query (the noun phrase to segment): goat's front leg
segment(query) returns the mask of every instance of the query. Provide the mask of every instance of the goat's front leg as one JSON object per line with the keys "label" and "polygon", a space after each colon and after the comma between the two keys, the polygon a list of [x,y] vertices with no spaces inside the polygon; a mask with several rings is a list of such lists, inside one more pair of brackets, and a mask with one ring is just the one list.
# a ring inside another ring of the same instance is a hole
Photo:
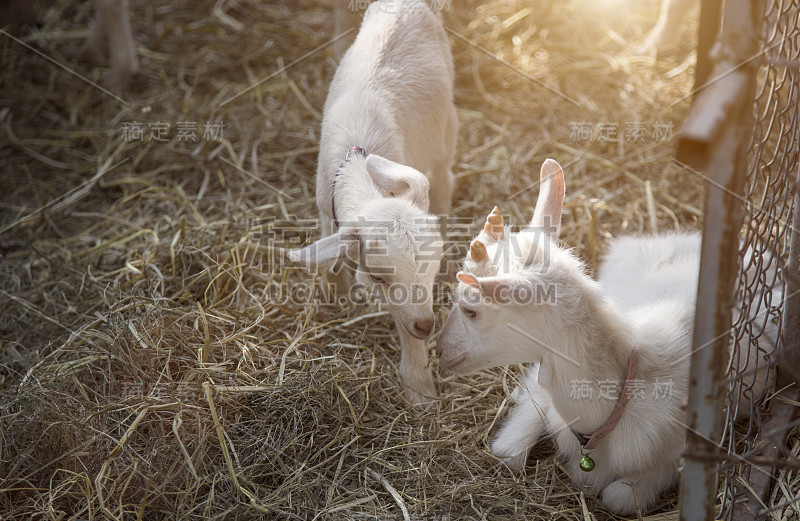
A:
{"label": "goat's front leg", "polygon": [[428,351],[425,340],[418,339],[410,335],[396,318],[396,325],[400,335],[401,353],[401,359],[399,371],[401,377],[403,389],[409,402],[418,405],[429,403],[438,397],[438,393],[429,364]]}
{"label": "goat's front leg", "polygon": [[[96,4],[97,12],[97,24],[94,30],[102,32],[109,47],[109,54],[111,72],[108,81],[112,87],[123,89],[128,87],[132,76],[138,71],[139,65],[128,14],[128,0],[97,0]],[[104,39],[98,34],[93,34],[92,39],[92,45],[96,45]]]}
{"label": "goat's front leg", "polygon": [[635,54],[662,56],[674,50],[680,43],[680,36],[687,17],[687,12],[695,5],[700,3],[695,0],[662,0],[659,17],[656,24],[643,41],[635,50]]}
{"label": "goat's front leg", "polygon": [[444,167],[430,181],[430,212],[434,215],[440,216],[449,214],[455,182],[455,179],[449,167]]}
{"label": "goat's front leg", "polygon": [[516,406],[511,412],[491,444],[492,453],[510,468],[516,470],[520,470],[524,468],[530,451],[546,428],[546,417],[549,406],[549,399],[541,390],[538,383],[538,367],[534,367],[530,371],[525,381],[516,391]]}
{"label": "goat's front leg", "polygon": [[434,215],[440,216],[449,214],[452,202],[452,198],[455,186],[455,178],[452,172],[451,167],[455,150],[458,127],[458,119],[454,105],[448,113],[443,145],[443,158],[433,169],[429,178],[430,186],[429,192],[430,202],[430,212]]}
{"label": "goat's front leg", "polygon": [[656,502],[663,491],[676,483],[678,476],[678,468],[673,464],[659,465],[655,462],[646,473],[635,476],[626,476],[615,481],[606,486],[601,495],[602,503],[610,510],[620,515],[629,516],[634,514],[638,511],[646,511]]}

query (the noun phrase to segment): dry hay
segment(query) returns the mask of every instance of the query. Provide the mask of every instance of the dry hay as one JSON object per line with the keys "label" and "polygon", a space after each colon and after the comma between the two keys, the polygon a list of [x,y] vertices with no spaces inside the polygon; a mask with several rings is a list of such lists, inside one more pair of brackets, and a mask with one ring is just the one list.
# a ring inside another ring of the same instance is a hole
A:
{"label": "dry hay", "polygon": [[[521,368],[500,369],[466,377],[438,376],[442,399],[426,408],[409,407],[399,390],[397,340],[390,317],[375,305],[314,306],[303,290],[311,275],[285,263],[275,246],[291,246],[315,237],[313,185],[321,106],[336,63],[329,49],[305,56],[333,36],[330,4],[321,2],[132,2],[131,12],[143,70],[122,103],[6,37],[0,37],[2,156],[0,223],[0,340],[2,348],[0,411],[0,517],[4,519],[372,519],[601,519],[611,517],[596,500],[574,488],[546,442],[539,444],[524,475],[498,467],[486,445],[493,427],[502,417]],[[676,132],[687,109],[693,67],[690,38],[676,56],[661,62],[630,56],[630,50],[654,21],[656,6],[581,2],[461,1],[446,14],[457,71],[456,98],[461,123],[451,257],[456,263],[488,210],[495,204],[518,225],[530,217],[539,165],[545,157],[559,158],[569,179],[562,239],[594,266],[607,238],[623,233],[698,227],[701,182],[670,161],[674,140],[653,139],[654,124],[671,124]],[[80,60],[79,49],[88,32],[92,3],[65,0],[46,10],[42,27],[24,42],[100,84],[106,69]],[[674,518],[677,499],[675,491],[664,497],[650,519]],[[198,122],[197,141],[178,139],[176,126],[182,121]],[[143,141],[123,139],[124,122],[143,122]],[[618,143],[597,139],[598,124],[618,124]],[[224,140],[203,139],[203,125],[224,121]],[[150,123],[171,123],[167,141],[149,139]],[[589,122],[595,135],[591,143],[571,134],[579,122]],[[626,140],[626,127],[635,121],[644,125],[644,139]],[[797,474],[784,470],[782,490],[797,490]],[[446,317],[446,292],[442,291],[439,319]],[[776,504],[792,496],[776,493]]]}

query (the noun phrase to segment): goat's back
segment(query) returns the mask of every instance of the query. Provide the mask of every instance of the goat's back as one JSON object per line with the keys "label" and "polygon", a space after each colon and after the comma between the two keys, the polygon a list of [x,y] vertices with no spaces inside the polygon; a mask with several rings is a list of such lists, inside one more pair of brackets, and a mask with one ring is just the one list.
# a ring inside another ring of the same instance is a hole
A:
{"label": "goat's back", "polygon": [[631,311],[658,303],[673,302],[682,306],[694,306],[699,271],[701,238],[699,234],[671,234],[667,235],[620,238],[614,241],[598,270],[598,279],[605,294],[623,311]]}
{"label": "goat's back", "polygon": [[450,47],[439,16],[432,11],[426,2],[419,0],[405,0],[393,2],[373,2],[367,11],[355,41],[343,58],[333,78],[326,102],[321,147],[321,159],[328,170],[351,145],[357,144],[367,151],[413,167],[427,175],[438,165],[452,159],[457,122],[454,109],[452,88],[454,76]]}
{"label": "goat's back", "polygon": [[355,41],[343,58],[333,79],[329,99],[336,99],[343,90],[354,90],[354,82],[363,82],[365,86],[375,88],[392,98],[397,103],[418,103],[418,99],[437,94],[430,89],[437,87],[451,93],[454,75],[452,60],[448,41],[439,16],[432,11],[427,3],[421,0],[403,0],[392,2],[373,2],[367,10]]}

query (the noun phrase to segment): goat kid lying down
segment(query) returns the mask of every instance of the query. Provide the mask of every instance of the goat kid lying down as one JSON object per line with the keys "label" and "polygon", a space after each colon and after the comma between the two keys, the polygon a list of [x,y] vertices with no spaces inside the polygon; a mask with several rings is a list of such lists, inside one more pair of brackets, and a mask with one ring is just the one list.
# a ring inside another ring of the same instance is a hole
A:
{"label": "goat kid lying down", "polygon": [[400,376],[409,401],[423,404],[438,395],[428,363],[428,351],[425,340],[434,329],[433,284],[441,262],[443,243],[437,216],[449,212],[454,181],[450,168],[454,156],[457,123],[452,91],[454,73],[450,48],[438,13],[432,12],[428,2],[407,0],[400,2],[373,2],[367,11],[355,41],[343,58],[332,81],[324,109],[317,174],[317,199],[323,238],[306,247],[289,253],[290,259],[324,270],[337,271],[329,274],[339,294],[346,294],[353,282],[353,273],[340,267],[345,256],[357,265],[354,280],[376,291],[385,302],[397,325],[401,349]]}
{"label": "goat kid lying down", "polygon": [[[584,265],[568,250],[557,245],[565,187],[562,168],[550,158],[542,165],[540,194],[530,226],[516,234],[509,234],[496,207],[488,217],[484,228],[470,246],[455,295],[455,302],[436,345],[442,367],[460,375],[489,367],[520,363],[531,364],[527,377],[516,393],[517,404],[490,445],[494,454],[514,470],[523,468],[530,450],[545,431],[550,431],[574,481],[599,495],[604,506],[623,516],[651,508],[664,490],[675,484],[685,435],[685,413],[682,408],[687,392],[700,248],[699,234],[682,234],[620,238],[613,243],[595,282],[587,275]],[[756,367],[756,356],[748,362]],[[764,370],[759,385],[764,386]]]}

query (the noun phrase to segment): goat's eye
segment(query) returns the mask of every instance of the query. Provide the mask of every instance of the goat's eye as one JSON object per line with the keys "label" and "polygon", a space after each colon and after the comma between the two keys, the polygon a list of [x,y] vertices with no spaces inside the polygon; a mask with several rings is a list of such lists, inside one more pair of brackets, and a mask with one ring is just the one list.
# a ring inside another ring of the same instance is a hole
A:
{"label": "goat's eye", "polygon": [[463,306],[461,306],[461,310],[463,314],[467,316],[470,319],[475,319],[477,316],[477,312],[474,310],[470,308]]}
{"label": "goat's eye", "polygon": [[386,279],[383,278],[378,276],[372,275],[370,275],[370,278],[373,283],[380,284],[384,284],[386,283]]}

